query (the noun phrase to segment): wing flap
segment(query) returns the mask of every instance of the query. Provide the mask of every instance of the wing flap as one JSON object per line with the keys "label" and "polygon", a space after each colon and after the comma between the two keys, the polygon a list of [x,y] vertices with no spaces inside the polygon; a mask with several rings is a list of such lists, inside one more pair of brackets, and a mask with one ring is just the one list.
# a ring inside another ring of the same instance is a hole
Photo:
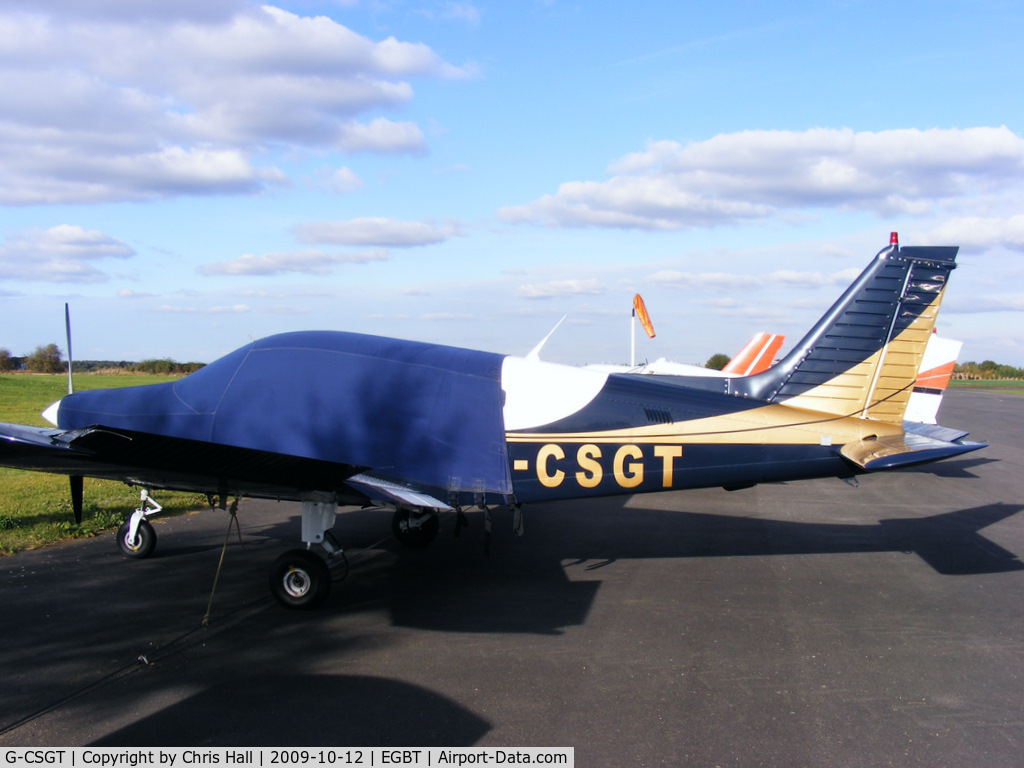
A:
{"label": "wing flap", "polygon": [[450,510],[452,507],[430,495],[383,479],[364,474],[358,474],[349,478],[345,483],[377,503],[392,504],[441,510]]}
{"label": "wing flap", "polygon": [[857,466],[867,471],[883,470],[911,466],[956,456],[987,447],[985,443],[958,440],[950,441],[911,432],[905,434],[870,438],[845,444],[840,452],[843,457]]}

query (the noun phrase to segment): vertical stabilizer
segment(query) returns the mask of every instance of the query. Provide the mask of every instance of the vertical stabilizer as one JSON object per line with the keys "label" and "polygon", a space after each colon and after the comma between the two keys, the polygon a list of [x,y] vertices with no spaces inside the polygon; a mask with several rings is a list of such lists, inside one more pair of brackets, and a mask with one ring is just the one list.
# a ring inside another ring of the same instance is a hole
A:
{"label": "vertical stabilizer", "polygon": [[722,372],[739,376],[749,376],[763,371],[770,367],[774,361],[774,357],[781,347],[785,339],[783,335],[759,332],[723,367]]}
{"label": "vertical stabilizer", "polygon": [[855,416],[900,424],[917,375],[951,270],[955,268],[956,247],[900,247],[895,244],[882,251],[795,348],[781,361],[766,372],[744,379],[729,379],[730,392],[840,416]]}

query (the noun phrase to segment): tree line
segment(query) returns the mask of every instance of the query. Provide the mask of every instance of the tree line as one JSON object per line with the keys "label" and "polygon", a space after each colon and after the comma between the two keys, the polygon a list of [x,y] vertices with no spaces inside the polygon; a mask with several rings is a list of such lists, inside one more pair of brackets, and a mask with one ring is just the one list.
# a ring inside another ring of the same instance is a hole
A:
{"label": "tree line", "polygon": [[[74,366],[76,371],[83,372],[112,371],[161,375],[185,375],[201,368],[204,364],[195,362],[179,363],[170,358],[144,360],[140,362],[118,361],[75,361]],[[61,351],[56,344],[39,345],[29,356],[14,357],[8,349],[0,348],[0,372],[10,372],[20,370],[36,373],[62,373],[68,370]],[[953,378],[964,379],[1024,379],[1024,369],[986,360],[980,363],[972,361],[955,365]],[[705,366],[719,370],[730,360],[726,354],[720,353],[711,356]]]}
{"label": "tree line", "polygon": [[980,363],[972,362],[966,362],[962,364],[957,364],[954,368],[954,378],[965,379],[1024,379],[1024,368],[1015,367],[994,362],[989,359]]}
{"label": "tree line", "polygon": [[[140,362],[120,361],[77,361],[73,363],[75,371],[85,373],[98,371],[165,375],[185,375],[203,367],[204,363],[179,363],[170,358],[144,360]],[[67,364],[63,359],[63,353],[56,344],[39,345],[32,353],[23,357],[14,357],[8,349],[0,348],[0,372],[26,371],[32,373],[62,373],[67,371]]]}

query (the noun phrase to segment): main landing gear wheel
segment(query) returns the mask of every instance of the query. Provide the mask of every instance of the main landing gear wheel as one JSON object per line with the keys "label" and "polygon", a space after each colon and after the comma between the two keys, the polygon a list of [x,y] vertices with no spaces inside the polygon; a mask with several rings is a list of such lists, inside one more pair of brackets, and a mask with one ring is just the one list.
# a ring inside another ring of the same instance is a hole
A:
{"label": "main landing gear wheel", "polygon": [[277,559],[270,571],[269,584],[272,594],[281,604],[290,609],[308,610],[319,607],[328,597],[331,585],[331,578],[328,565],[320,556],[307,550],[295,549],[285,553]]}
{"label": "main landing gear wheel", "polygon": [[393,516],[392,527],[394,535],[403,545],[413,547],[424,547],[431,543],[439,532],[439,515],[427,513],[414,518],[413,513],[408,510],[398,509]]}
{"label": "main landing gear wheel", "polygon": [[118,546],[123,555],[136,559],[142,559],[151,555],[156,545],[157,537],[152,525],[142,518],[139,522],[134,540],[130,539],[130,520],[124,522],[118,530],[117,535]]}

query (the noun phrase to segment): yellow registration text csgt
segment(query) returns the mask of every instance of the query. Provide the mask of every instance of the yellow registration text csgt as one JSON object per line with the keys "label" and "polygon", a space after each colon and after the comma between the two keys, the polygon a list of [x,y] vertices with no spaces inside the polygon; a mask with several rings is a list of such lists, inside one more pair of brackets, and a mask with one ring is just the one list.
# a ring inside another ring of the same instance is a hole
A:
{"label": "yellow registration text csgt", "polygon": [[[540,484],[548,488],[558,488],[569,478],[583,488],[596,488],[605,479],[606,469],[601,459],[606,458],[601,446],[587,443],[579,445],[568,459],[565,447],[556,443],[548,443],[538,449],[534,465],[537,478]],[[610,473],[619,487],[626,489],[639,487],[643,484],[645,472],[645,448],[653,459],[660,462],[661,488],[671,488],[673,483],[674,460],[682,457],[682,445],[656,445],[643,447],[633,444],[626,444],[617,447],[612,455]],[[514,459],[513,471],[530,471],[529,459]]]}

